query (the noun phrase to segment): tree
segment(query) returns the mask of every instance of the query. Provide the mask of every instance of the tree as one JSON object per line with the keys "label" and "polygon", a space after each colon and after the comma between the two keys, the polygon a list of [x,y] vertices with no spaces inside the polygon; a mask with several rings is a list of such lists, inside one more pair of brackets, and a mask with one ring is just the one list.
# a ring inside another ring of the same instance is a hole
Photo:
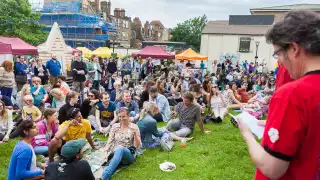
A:
{"label": "tree", "polygon": [[0,0],[0,36],[18,37],[29,43],[33,45],[38,45],[46,40],[48,34],[42,31],[42,28],[45,26],[39,24],[38,21],[41,15],[40,13],[32,12],[31,6],[27,0]]}
{"label": "tree", "polygon": [[192,45],[196,50],[200,50],[201,38],[202,31],[207,23],[207,19],[206,15],[204,15],[199,17],[198,17],[184,21],[183,23],[179,23],[172,31],[171,33],[172,37],[170,40],[172,41],[181,42],[185,42],[189,45]]}

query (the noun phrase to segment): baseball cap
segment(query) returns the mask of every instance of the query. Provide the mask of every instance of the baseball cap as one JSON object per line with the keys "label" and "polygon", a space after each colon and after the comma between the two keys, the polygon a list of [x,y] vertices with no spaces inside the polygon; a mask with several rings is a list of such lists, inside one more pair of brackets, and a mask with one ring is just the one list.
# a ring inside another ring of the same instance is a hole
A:
{"label": "baseball cap", "polygon": [[69,141],[63,145],[61,151],[61,155],[66,158],[71,158],[75,157],[86,144],[87,143],[85,139],[81,138],[80,139]]}

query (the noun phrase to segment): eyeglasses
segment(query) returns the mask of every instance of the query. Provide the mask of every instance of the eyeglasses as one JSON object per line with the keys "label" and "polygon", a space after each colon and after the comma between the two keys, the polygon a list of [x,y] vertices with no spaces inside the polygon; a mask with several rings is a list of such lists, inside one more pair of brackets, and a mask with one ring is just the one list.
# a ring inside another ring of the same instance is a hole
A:
{"label": "eyeglasses", "polygon": [[279,57],[279,55],[278,54],[282,51],[286,50],[286,47],[282,47],[280,48],[276,51],[274,53],[272,56],[276,59],[280,58]]}

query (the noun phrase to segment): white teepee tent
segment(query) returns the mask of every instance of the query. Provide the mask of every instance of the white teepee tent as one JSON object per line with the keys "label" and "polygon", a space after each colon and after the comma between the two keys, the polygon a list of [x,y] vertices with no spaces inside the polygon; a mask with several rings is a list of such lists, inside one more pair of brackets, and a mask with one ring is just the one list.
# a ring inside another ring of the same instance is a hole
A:
{"label": "white teepee tent", "polygon": [[52,27],[46,42],[38,46],[39,58],[40,59],[45,61],[45,62],[50,59],[51,59],[52,55],[56,55],[61,64],[63,73],[66,73],[67,69],[70,68],[73,50],[71,47],[66,44],[63,37],[57,22],[55,22]]}

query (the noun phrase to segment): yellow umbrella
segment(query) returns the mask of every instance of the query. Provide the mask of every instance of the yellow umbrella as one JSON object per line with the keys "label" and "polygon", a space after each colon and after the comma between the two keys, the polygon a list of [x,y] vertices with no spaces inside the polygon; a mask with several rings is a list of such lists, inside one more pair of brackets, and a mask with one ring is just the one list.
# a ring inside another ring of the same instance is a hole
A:
{"label": "yellow umbrella", "polygon": [[103,58],[107,58],[111,57],[111,55],[112,51],[107,47],[100,47],[98,48],[91,53],[94,55],[95,55],[99,56]]}
{"label": "yellow umbrella", "polygon": [[79,47],[75,49],[81,50],[84,56],[84,57],[89,58],[92,56],[92,51],[89,49],[85,47]]}

